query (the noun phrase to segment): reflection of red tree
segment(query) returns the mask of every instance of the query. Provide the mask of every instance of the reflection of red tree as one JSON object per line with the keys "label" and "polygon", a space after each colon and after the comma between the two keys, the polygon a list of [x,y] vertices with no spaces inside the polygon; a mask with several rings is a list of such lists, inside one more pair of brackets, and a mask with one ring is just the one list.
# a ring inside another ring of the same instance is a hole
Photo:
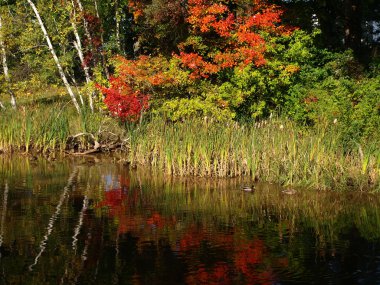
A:
{"label": "reflection of red tree", "polygon": [[199,248],[203,239],[205,239],[205,233],[200,229],[198,229],[194,226],[190,226],[190,227],[182,236],[179,241],[180,251],[187,251],[195,248]]}
{"label": "reflection of red tree", "polygon": [[274,280],[273,274],[270,268],[265,268],[264,261],[265,253],[266,249],[263,241],[256,238],[254,241],[244,245],[240,246],[234,257],[236,269],[244,275],[245,281],[249,284],[272,284]]}
{"label": "reflection of red tree", "polygon": [[221,234],[219,233],[215,235],[211,235],[205,228],[200,228],[194,225],[191,225],[182,236],[179,241],[180,251],[185,251],[201,247],[200,246],[202,241],[210,240],[212,244],[217,244],[221,246],[227,250],[233,250],[234,233],[232,232],[227,234],[225,233]]}
{"label": "reflection of red tree", "polygon": [[140,226],[144,224],[156,227],[160,229],[166,225],[170,226],[171,225],[173,226],[176,222],[175,218],[169,219],[161,216],[158,212],[154,212],[149,218],[145,218],[141,216],[130,213],[132,209],[136,206],[139,200],[139,191],[128,191],[126,187],[129,183],[129,181],[124,181],[120,178],[120,183],[122,188],[113,189],[105,192],[105,195],[103,200],[97,204],[96,208],[107,207],[108,209],[108,213],[109,217],[116,219],[118,226],[118,234],[122,233],[126,233],[128,231],[140,230]]}
{"label": "reflection of red tree", "polygon": [[109,207],[111,215],[115,215],[111,212],[115,211],[115,209],[121,206],[126,197],[126,194],[120,188],[118,189],[114,189],[105,192],[105,196],[104,200],[100,202],[97,206],[98,207],[105,207],[105,206]]}
{"label": "reflection of red tree", "polygon": [[128,176],[126,175],[119,175],[118,179],[119,178],[120,185],[122,188],[129,189],[130,184],[130,180]]}
{"label": "reflection of red tree", "polygon": [[155,212],[156,213],[153,213],[152,217],[148,218],[147,220],[147,224],[153,226],[153,225],[159,228],[163,228],[164,224],[165,226],[165,221],[161,215],[159,213]]}
{"label": "reflection of red tree", "polygon": [[260,240],[254,240],[254,241],[248,244],[242,245],[235,257],[235,263],[237,267],[242,273],[247,274],[251,271],[252,267],[262,262],[263,258],[264,243]]}
{"label": "reflection of red tree", "polygon": [[227,264],[222,262],[217,262],[212,268],[208,269],[206,269],[204,265],[202,264],[201,263],[197,271],[187,276],[186,281],[187,284],[230,284],[232,283],[230,278],[229,277],[229,268]]}
{"label": "reflection of red tree", "polygon": [[[128,214],[128,210],[133,209],[137,205],[139,198],[139,191],[132,191],[130,188],[130,178],[128,172],[122,172],[117,178],[118,184],[118,188],[114,188],[108,191],[105,191],[103,200],[97,204],[96,208],[107,207],[108,209],[108,213],[109,217],[113,218],[117,221],[118,225],[118,234],[127,232],[127,230],[138,226],[135,224],[137,223],[136,219],[132,219]],[[115,183],[116,181],[112,182]]]}
{"label": "reflection of red tree", "polygon": [[109,211],[109,216],[117,219],[118,223],[118,233],[125,233],[127,230],[127,223],[128,221],[126,216],[126,212],[127,208],[125,203],[127,196],[125,192],[120,188],[118,189],[113,189],[109,191],[105,192],[105,196],[104,200],[100,202],[97,206],[98,207],[108,207]]}
{"label": "reflection of red tree", "polygon": [[[198,266],[186,276],[186,284],[232,284],[236,281],[248,284],[273,284],[275,277],[270,265],[273,261],[279,266],[288,266],[287,257],[274,260],[269,258],[269,254],[263,240],[255,239],[249,241],[239,239],[240,234],[237,229],[231,228],[229,232],[221,232],[217,230],[213,230],[208,226],[201,226],[193,223],[182,230],[177,229],[178,222],[175,216],[169,217],[155,210],[149,202],[144,203],[145,214],[137,214],[135,210],[139,208],[141,198],[139,189],[131,190],[128,177],[118,176],[120,188],[115,188],[104,193],[104,198],[96,207],[108,207],[108,215],[116,220],[118,224],[118,234],[130,232],[144,238],[140,241],[153,240],[157,242],[164,232],[173,238],[172,251],[178,251],[191,268],[194,264]],[[206,263],[200,254],[204,253],[203,245],[218,245],[217,251],[224,257],[215,260],[211,263]],[[153,214],[146,215],[147,211]]]}

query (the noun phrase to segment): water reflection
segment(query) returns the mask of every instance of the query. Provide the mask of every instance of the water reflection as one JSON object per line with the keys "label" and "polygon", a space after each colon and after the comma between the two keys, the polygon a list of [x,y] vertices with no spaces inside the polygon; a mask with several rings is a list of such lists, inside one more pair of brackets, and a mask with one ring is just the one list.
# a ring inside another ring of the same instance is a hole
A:
{"label": "water reflection", "polygon": [[380,232],[379,199],[378,195],[317,193],[310,191],[301,191],[295,196],[283,196],[278,186],[259,184],[254,195],[238,190],[245,181],[237,180],[168,179],[149,172],[131,172],[123,166],[106,160],[70,159],[52,162],[40,159],[31,163],[26,158],[16,157],[8,160],[2,157],[0,161],[1,218],[0,233],[0,250],[1,282],[16,284],[294,284],[375,284],[380,283]]}

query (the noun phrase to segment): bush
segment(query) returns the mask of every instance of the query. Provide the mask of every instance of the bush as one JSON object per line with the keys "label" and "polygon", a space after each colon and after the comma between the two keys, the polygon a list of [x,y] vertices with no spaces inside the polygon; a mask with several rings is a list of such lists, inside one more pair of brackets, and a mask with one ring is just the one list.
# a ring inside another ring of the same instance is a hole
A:
{"label": "bush", "polygon": [[285,104],[285,114],[302,124],[310,125],[329,124],[337,124],[342,132],[342,140],[346,146],[355,144],[359,142],[363,139],[374,139],[379,138],[378,131],[380,128],[380,106],[379,102],[380,94],[380,76],[373,77],[368,74],[364,73],[363,68],[354,60],[351,52],[340,53],[334,55],[334,60],[328,61],[323,67],[310,67],[301,71],[298,83],[290,87],[287,93]]}

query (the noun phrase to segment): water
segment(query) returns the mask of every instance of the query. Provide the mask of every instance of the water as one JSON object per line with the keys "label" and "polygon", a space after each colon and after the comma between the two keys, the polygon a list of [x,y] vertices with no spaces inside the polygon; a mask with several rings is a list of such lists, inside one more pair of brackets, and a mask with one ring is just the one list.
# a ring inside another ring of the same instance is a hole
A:
{"label": "water", "polygon": [[130,170],[110,159],[92,158],[81,158],[50,161],[43,158],[32,160],[27,157],[0,158],[0,279],[2,284],[380,284],[380,197],[375,194],[351,193],[327,193],[308,190],[298,191],[296,195],[284,195],[278,186],[267,184],[258,184],[254,193],[245,193],[239,189],[249,182],[241,180],[174,179],[161,177],[159,173]]}

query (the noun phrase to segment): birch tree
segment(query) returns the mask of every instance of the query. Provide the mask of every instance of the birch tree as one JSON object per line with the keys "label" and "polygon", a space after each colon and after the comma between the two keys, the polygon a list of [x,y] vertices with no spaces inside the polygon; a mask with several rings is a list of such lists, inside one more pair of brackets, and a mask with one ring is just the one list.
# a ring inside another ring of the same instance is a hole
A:
{"label": "birch tree", "polygon": [[[4,76],[6,83],[6,87],[10,95],[10,100],[12,107],[12,108],[16,109],[17,108],[15,95],[14,94],[11,88],[11,84],[10,79],[8,67],[7,58],[4,40],[4,26],[3,28],[2,17],[0,13],[0,49],[2,60],[3,70]],[[0,101],[0,108],[4,108],[3,104]]]}
{"label": "birch tree", "polygon": [[51,53],[55,62],[60,75],[63,82],[65,86],[78,113],[80,113],[80,107],[78,103],[75,95],[69,83],[62,67],[59,60],[58,56],[57,56],[46,29],[44,24],[41,18],[37,8],[33,2],[31,1],[33,0],[27,0],[28,3],[31,7],[37,19],[44,36],[48,46],[49,50]]}
{"label": "birch tree", "polygon": [[[84,58],[83,50],[81,40],[76,24],[76,20],[75,5],[73,0],[71,0],[72,6],[72,14],[70,17],[73,30],[75,38],[74,42],[74,46],[77,50],[78,56],[81,62],[82,67],[85,74],[86,82],[89,85],[92,81],[90,74],[89,67],[87,63]],[[90,108],[93,113],[94,108],[93,107],[93,95],[90,91],[88,95],[88,96]]]}
{"label": "birch tree", "polygon": [[117,46],[120,52],[121,51],[122,51],[120,35],[120,17],[119,4],[119,0],[115,0],[115,14],[116,28],[115,26],[116,32],[116,38]]}
{"label": "birch tree", "polygon": [[92,38],[91,34],[89,30],[89,25],[85,17],[84,16],[84,9],[82,4],[80,0],[76,0],[76,2],[80,11],[82,15],[83,25],[85,33],[86,36],[90,44],[91,42],[92,44]]}

